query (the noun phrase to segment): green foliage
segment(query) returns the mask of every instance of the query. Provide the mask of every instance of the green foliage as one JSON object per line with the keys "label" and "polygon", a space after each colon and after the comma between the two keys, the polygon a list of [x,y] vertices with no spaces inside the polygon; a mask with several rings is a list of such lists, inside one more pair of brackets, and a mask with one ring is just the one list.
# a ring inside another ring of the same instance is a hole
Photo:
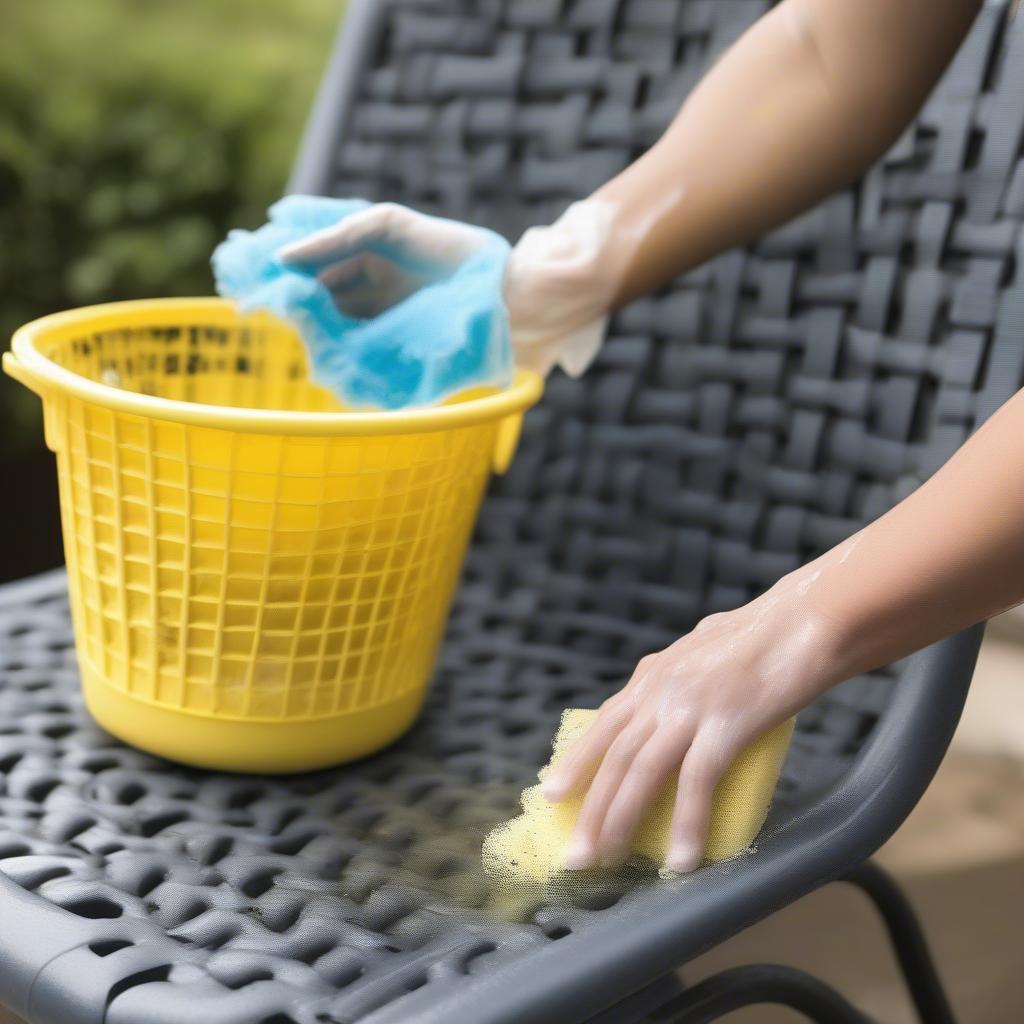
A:
{"label": "green foliage", "polygon": [[[340,0],[179,0],[172,4],[150,0],[0,0],[0,216],[0,332],[5,340],[20,323],[62,308],[135,297],[210,294],[209,253],[230,227],[260,224],[265,209],[282,191],[340,11]],[[0,434],[5,448],[38,443],[38,402],[6,377],[0,384]]]}

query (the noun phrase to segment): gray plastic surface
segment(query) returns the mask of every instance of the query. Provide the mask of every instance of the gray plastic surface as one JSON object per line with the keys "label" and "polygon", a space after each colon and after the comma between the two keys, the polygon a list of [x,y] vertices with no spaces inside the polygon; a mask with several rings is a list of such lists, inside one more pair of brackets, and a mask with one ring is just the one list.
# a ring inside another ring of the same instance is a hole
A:
{"label": "gray plastic surface", "polygon": [[[357,766],[285,780],[224,776],[178,768],[122,746],[96,729],[82,710],[60,575],[0,591],[0,1001],[36,1024],[406,1024],[519,1024],[586,1021],[696,954],[834,877],[875,850],[903,820],[930,780],[959,718],[980,637],[978,628],[839,688],[803,714],[772,813],[755,854],[674,882],[592,892],[577,906],[543,906],[522,922],[500,922],[474,909],[486,898],[478,845],[489,825],[513,814],[519,790],[545,759],[561,708],[593,705],[624,680],[638,656],[675,638],[702,614],[738,604],[889,507],[940,465],[1021,383],[1024,358],[1024,160],[1024,22],[1005,25],[1003,4],[990,4],[917,122],[863,182],[747,250],[728,254],[619,314],[596,366],[581,382],[553,376],[543,403],[528,418],[518,459],[486,500],[425,716],[401,744]],[[290,187],[390,199],[495,226],[514,237],[607,177],[656,136],[710,60],[764,9],[763,3],[657,0],[381,0],[353,5]]]}

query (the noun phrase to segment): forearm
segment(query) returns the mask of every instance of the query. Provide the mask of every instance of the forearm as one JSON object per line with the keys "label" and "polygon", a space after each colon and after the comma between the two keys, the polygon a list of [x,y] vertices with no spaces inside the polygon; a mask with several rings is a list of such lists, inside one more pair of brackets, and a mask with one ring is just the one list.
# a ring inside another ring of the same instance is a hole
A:
{"label": "forearm", "polygon": [[980,3],[974,0],[783,0],[733,46],[697,87],[667,132],[651,150],[594,195],[615,208],[615,224],[610,241],[622,262],[615,304],[623,303],[728,248],[770,230],[858,176],[895,140],[925,99],[964,36]]}
{"label": "forearm", "polygon": [[677,871],[690,871],[701,862],[715,790],[725,771],[747,745],[798,712],[834,684],[894,660],[1024,599],[1024,390],[994,415],[942,469],[891,511],[821,557],[784,577],[764,594],[734,610],[709,616],[675,643],[641,660],[626,687],[603,704],[597,718],[544,782],[544,796],[554,802],[586,789],[564,859],[572,869],[622,861],[645,808],[652,804],[669,779],[679,779],[666,863]]}
{"label": "forearm", "polygon": [[781,583],[804,591],[808,609],[822,616],[835,641],[836,675],[844,678],[888,663],[1024,600],[1024,390],[1006,404],[928,481],[884,516]]}

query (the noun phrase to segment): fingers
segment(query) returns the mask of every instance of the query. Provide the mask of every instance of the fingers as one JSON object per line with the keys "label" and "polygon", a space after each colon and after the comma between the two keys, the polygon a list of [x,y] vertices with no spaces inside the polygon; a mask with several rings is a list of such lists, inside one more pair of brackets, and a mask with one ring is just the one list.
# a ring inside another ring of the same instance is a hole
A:
{"label": "fingers", "polygon": [[614,740],[632,718],[647,681],[656,674],[658,663],[656,656],[648,655],[640,660],[626,686],[603,704],[597,718],[581,739],[577,741],[553,768],[548,778],[542,785],[542,792],[547,800],[557,802],[582,786],[597,767]]}
{"label": "fingers", "polygon": [[[676,770],[680,774],[670,831],[666,866],[680,873],[692,871],[702,863],[716,787],[732,760],[732,747],[723,743],[716,731],[706,730],[693,738],[692,727],[683,722],[658,725],[648,720],[633,719],[608,745],[585,796],[564,858],[567,869],[582,869],[600,865],[608,867],[626,860],[639,824]],[[593,750],[579,756],[592,756]]]}
{"label": "fingers", "polygon": [[[565,868],[609,867],[626,859],[641,821],[677,771],[678,785],[668,840],[667,867],[685,873],[698,867],[703,858],[715,790],[738,748],[732,727],[690,707],[678,692],[666,706],[664,685],[678,673],[662,673],[666,651],[641,660],[628,686],[605,704],[591,726],[554,765],[541,787],[545,798],[555,802],[586,786],[586,790],[565,855]],[[669,713],[659,713],[658,708],[675,708]]]}
{"label": "fingers", "polygon": [[318,280],[330,290],[336,306],[343,315],[356,319],[366,319],[377,315],[393,303],[391,297],[395,289],[394,284],[389,285],[374,269],[370,262],[373,253],[362,253],[330,265],[318,274]]}
{"label": "fingers", "polygon": [[731,760],[731,750],[727,749],[716,731],[706,730],[697,735],[682,764],[670,833],[666,867],[683,874],[695,869],[702,863],[716,787]]}
{"label": "fingers", "polygon": [[581,737],[575,741],[552,768],[547,778],[541,784],[542,793],[547,800],[557,802],[580,788],[592,774],[631,717],[631,710],[624,701],[614,699],[604,705],[596,718]]}
{"label": "fingers", "polygon": [[317,231],[298,241],[282,247],[277,253],[278,258],[287,263],[305,263],[314,264],[331,262],[345,259],[373,246],[392,241],[400,234],[408,212],[397,204],[381,203],[352,214],[333,226]]}
{"label": "fingers", "polygon": [[402,299],[444,276],[440,271],[429,272],[400,266],[385,256],[373,251],[366,251],[328,265],[318,273],[317,279],[331,291],[337,293],[346,291],[355,285],[369,284],[382,292]]}
{"label": "fingers", "polygon": [[619,790],[636,757],[647,742],[654,730],[654,723],[646,720],[634,721],[618,735],[607,751],[583,801],[572,836],[566,849],[565,864],[568,869],[581,869],[594,866],[598,860],[597,838],[609,806]]}
{"label": "fingers", "polygon": [[318,273],[317,279],[331,291],[337,306],[343,314],[359,319],[377,316],[432,282],[430,276],[402,270],[391,261],[371,250],[330,264]]}
{"label": "fingers", "polygon": [[367,263],[370,253],[362,253],[329,264],[317,274],[317,279],[325,286],[332,291],[342,289],[357,281],[368,279],[370,275]]}
{"label": "fingers", "polygon": [[659,727],[636,756],[609,805],[599,828],[596,844],[597,857],[603,865],[619,864],[629,856],[634,838],[643,818],[673,775],[678,771],[693,738],[693,728],[686,722]]}

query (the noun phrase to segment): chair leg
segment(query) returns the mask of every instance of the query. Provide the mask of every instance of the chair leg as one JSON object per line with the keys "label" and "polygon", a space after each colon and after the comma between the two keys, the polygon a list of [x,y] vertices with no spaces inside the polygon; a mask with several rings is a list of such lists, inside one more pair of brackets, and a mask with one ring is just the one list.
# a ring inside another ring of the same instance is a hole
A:
{"label": "chair leg", "polygon": [[742,966],[723,971],[704,980],[675,999],[651,1017],[660,1024],[706,1024],[736,1010],[755,1005],[774,1004],[785,1006],[800,1012],[816,1024],[872,1024],[871,1020],[831,987],[803,971],[786,966],[765,964]]}
{"label": "chair leg", "polygon": [[918,917],[896,881],[876,863],[868,861],[848,872],[841,880],[857,887],[869,897],[882,917],[901,967],[903,975],[920,1018],[926,1024],[956,1024],[952,1009],[931,955]]}
{"label": "chair leg", "polygon": [[587,1019],[586,1024],[646,1024],[659,1019],[656,1014],[665,1006],[671,1004],[684,989],[678,971],[661,978],[647,987],[595,1016]]}

